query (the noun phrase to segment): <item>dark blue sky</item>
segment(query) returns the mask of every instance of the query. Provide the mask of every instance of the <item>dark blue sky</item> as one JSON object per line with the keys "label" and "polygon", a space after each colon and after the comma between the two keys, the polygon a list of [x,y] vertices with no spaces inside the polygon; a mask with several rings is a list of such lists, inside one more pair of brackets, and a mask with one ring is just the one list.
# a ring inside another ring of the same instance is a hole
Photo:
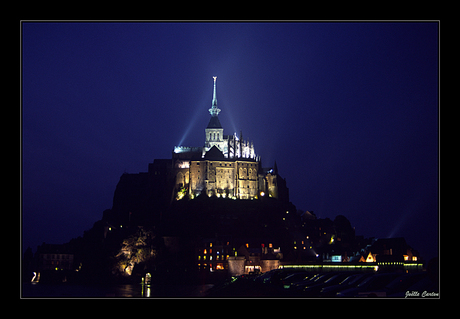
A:
{"label": "dark blue sky", "polygon": [[80,235],[102,216],[102,211],[112,206],[113,191],[122,173],[144,172],[154,158],[170,158],[174,145],[203,146],[205,129],[210,117],[213,77],[217,76],[217,97],[224,134],[242,131],[244,137],[252,140],[264,166],[271,166],[276,161],[281,175],[286,178],[292,202],[301,210],[313,210],[318,217],[334,219],[337,214],[345,215],[356,228],[356,233],[369,237],[403,237],[427,259],[437,254],[438,228],[438,23],[362,23],[22,23],[23,246],[33,248],[42,243],[62,243]]}

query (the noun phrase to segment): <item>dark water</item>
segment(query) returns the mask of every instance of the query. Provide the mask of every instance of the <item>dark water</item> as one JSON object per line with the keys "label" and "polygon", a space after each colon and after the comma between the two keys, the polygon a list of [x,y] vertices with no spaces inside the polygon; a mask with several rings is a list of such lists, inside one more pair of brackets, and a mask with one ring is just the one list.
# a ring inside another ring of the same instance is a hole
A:
{"label": "dark water", "polygon": [[201,285],[152,285],[146,286],[139,284],[105,285],[94,285],[62,284],[33,284],[27,283],[22,285],[22,297],[25,298],[79,298],[127,298],[131,297],[138,298],[152,297],[150,298],[169,297],[201,297],[205,296],[206,291],[213,287],[213,284]]}

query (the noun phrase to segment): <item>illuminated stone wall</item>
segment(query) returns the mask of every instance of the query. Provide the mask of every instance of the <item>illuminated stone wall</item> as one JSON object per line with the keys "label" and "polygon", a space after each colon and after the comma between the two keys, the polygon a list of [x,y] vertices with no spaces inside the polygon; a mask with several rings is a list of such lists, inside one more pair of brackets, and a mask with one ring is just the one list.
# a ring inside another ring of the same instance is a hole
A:
{"label": "illuminated stone wall", "polygon": [[205,146],[203,149],[203,155],[213,147],[211,146],[216,146],[224,155],[226,158],[228,153],[227,147],[228,141],[224,139],[223,133],[223,129],[221,128],[207,128],[205,131]]}
{"label": "illuminated stone wall", "polygon": [[233,256],[228,258],[228,265],[229,275],[232,276],[237,276],[241,275],[245,273],[245,268],[246,258],[243,256]]}
{"label": "illuminated stone wall", "polygon": [[[198,152],[190,151],[192,152],[182,151],[182,147],[179,151],[175,150],[173,154],[173,169],[171,177],[176,195],[174,195],[176,199],[181,199],[185,196],[193,198],[201,194],[226,198],[255,199],[264,196],[280,199],[284,201],[288,201],[289,197],[284,178],[280,178],[274,169],[267,171],[262,171],[260,161],[246,158],[225,158],[215,147],[211,151],[212,155],[207,158],[203,158]],[[177,196],[178,191],[182,193]]]}
{"label": "illuminated stone wall", "polygon": [[279,262],[281,262],[277,259],[273,259],[275,260],[261,260],[260,263],[261,268],[261,272],[266,272],[274,269],[278,269],[279,267]]}
{"label": "illuminated stone wall", "polygon": [[209,196],[226,197],[246,199],[257,198],[265,185],[259,191],[259,177],[258,173],[259,167],[259,162],[249,161],[231,161],[225,160],[221,161],[215,160],[202,160],[200,161],[190,161],[189,170],[188,174],[181,169],[177,169],[176,174],[176,188],[180,187],[180,183],[190,180],[186,183],[190,185],[190,194],[196,196],[204,191]]}
{"label": "illuminated stone wall", "polygon": [[271,197],[278,198],[278,197],[277,176],[270,173],[266,175],[267,185],[268,191],[268,195]]}

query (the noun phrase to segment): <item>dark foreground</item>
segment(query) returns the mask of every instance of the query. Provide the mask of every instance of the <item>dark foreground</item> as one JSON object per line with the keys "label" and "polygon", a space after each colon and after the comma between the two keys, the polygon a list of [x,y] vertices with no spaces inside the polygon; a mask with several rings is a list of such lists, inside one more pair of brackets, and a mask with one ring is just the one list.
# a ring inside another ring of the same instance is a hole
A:
{"label": "dark foreground", "polygon": [[356,298],[367,297],[378,298],[383,297],[398,298],[415,297],[419,291],[418,297],[440,297],[436,279],[426,272],[421,272],[408,274],[399,272],[333,272],[317,273],[288,269],[279,269],[257,276],[245,276],[235,277],[224,283],[215,286],[207,291],[206,297],[246,297],[309,298]]}
{"label": "dark foreground", "polygon": [[134,298],[141,298],[145,297],[160,298],[177,298],[175,297],[183,298],[204,297],[206,291],[210,289],[213,285],[212,284],[196,285],[153,285],[145,286],[141,284],[96,285],[85,285],[61,283],[62,284],[40,284],[42,283],[33,284],[25,283],[22,288],[22,297],[27,298]]}
{"label": "dark foreground", "polygon": [[439,292],[437,276],[426,271],[413,273],[391,272],[328,272],[320,273],[308,272],[297,269],[279,269],[258,275],[244,275],[230,278],[217,284],[184,285],[180,284],[153,284],[149,285],[135,284],[103,285],[54,284],[30,283],[23,284],[22,297],[51,298],[124,298],[130,297],[173,298],[276,298],[358,298],[366,297],[379,298],[435,298],[439,297]]}

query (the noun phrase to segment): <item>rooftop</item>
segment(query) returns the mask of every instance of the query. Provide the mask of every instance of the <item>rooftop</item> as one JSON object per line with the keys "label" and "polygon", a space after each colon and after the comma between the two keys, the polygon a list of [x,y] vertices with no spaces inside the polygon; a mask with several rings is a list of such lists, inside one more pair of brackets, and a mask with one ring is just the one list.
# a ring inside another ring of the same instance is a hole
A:
{"label": "rooftop", "polygon": [[217,116],[212,116],[208,124],[207,128],[222,128],[221,124]]}

